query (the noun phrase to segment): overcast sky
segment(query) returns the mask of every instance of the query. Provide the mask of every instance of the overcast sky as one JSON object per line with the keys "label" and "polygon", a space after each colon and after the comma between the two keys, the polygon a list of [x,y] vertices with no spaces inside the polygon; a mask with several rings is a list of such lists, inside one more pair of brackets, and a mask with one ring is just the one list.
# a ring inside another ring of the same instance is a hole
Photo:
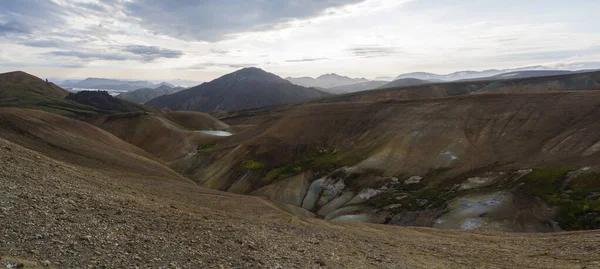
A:
{"label": "overcast sky", "polygon": [[315,76],[333,72],[354,77],[396,76],[402,73],[418,71],[445,73],[456,71],[543,65],[564,69],[600,68],[600,1],[584,0],[291,0],[108,0],[99,1],[69,0],[0,0],[0,72],[22,70],[44,77],[98,77],[160,79],[176,78],[205,81],[246,66],[259,67],[282,76]]}

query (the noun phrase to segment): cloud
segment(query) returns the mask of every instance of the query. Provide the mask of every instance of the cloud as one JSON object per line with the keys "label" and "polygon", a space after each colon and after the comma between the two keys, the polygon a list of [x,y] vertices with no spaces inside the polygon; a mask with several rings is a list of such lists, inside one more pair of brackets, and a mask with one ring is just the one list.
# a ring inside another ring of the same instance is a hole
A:
{"label": "cloud", "polygon": [[139,18],[143,26],[158,33],[186,40],[217,41],[226,39],[228,35],[244,32],[273,29],[278,25],[297,19],[303,19],[318,16],[328,9],[362,2],[365,0],[320,0],[286,1],[240,0],[206,0],[202,1],[190,0],[180,0],[175,2],[160,0],[140,0],[131,2],[125,3],[125,12],[130,16]]}
{"label": "cloud", "polygon": [[141,56],[144,61],[149,62],[159,58],[178,58],[183,56],[183,52],[176,50],[165,49],[155,46],[133,45],[129,45],[124,48],[124,51],[137,55]]}
{"label": "cloud", "polygon": [[46,53],[46,55],[53,56],[66,57],[77,58],[87,60],[101,60],[122,61],[127,60],[130,58],[125,55],[116,53],[97,53],[91,52],[69,51],[53,51]]}
{"label": "cloud", "polygon": [[236,69],[249,67],[253,67],[257,66],[257,64],[247,63],[216,63],[208,62],[210,63],[195,64],[187,67],[181,68],[179,69],[199,70],[203,70],[212,67],[217,67],[234,68]]}
{"label": "cloud", "polygon": [[397,53],[396,49],[392,47],[370,46],[366,46],[362,47],[358,47],[350,48],[349,51],[353,53],[356,56],[368,58],[379,57],[384,57],[393,55]]}
{"label": "cloud", "polygon": [[216,54],[220,55],[224,55],[229,53],[230,52],[226,50],[212,49],[211,48],[210,52]]}
{"label": "cloud", "polygon": [[106,8],[105,7],[95,3],[77,3],[76,5],[79,7],[89,10],[99,12],[105,12],[106,10]]}
{"label": "cloud", "polygon": [[64,43],[60,41],[52,40],[34,40],[30,41],[26,41],[19,44],[27,46],[31,47],[48,48],[59,48],[64,46]]}
{"label": "cloud", "polygon": [[57,4],[51,1],[23,0],[4,0],[0,2],[0,35],[7,33],[22,33],[24,34],[33,32],[34,30],[51,28],[59,25],[64,21],[62,17],[64,14],[64,10],[60,8]]}
{"label": "cloud", "polygon": [[0,23],[0,36],[12,33],[23,34],[29,33],[30,29],[26,26],[16,21],[11,21],[4,23]]}
{"label": "cloud", "polygon": [[581,48],[583,49],[561,50],[545,50],[539,49],[542,51],[523,52],[502,54],[497,56],[497,59],[508,60],[525,60],[548,61],[553,61],[566,59],[570,57],[584,56],[589,55],[596,55],[600,54],[600,46],[590,46],[592,47]]}
{"label": "cloud", "polygon": [[285,62],[293,63],[296,62],[311,62],[323,60],[325,60],[328,58],[307,58],[303,59],[299,59],[287,60]]}

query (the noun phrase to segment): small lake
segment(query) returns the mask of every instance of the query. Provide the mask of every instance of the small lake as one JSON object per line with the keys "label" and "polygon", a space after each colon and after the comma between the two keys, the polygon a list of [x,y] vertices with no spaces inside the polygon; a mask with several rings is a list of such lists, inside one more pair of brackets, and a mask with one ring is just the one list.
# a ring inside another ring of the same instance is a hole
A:
{"label": "small lake", "polygon": [[219,136],[232,136],[233,134],[229,132],[225,131],[206,130],[205,130],[200,130],[202,131],[197,131],[199,132],[210,135]]}

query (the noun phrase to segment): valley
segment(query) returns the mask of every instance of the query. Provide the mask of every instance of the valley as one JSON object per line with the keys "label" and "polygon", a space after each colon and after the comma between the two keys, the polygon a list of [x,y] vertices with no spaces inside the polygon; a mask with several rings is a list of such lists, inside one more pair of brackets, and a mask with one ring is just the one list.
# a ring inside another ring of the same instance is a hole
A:
{"label": "valley", "polygon": [[[175,102],[190,111],[175,111],[158,105],[153,108],[115,98],[104,92],[86,92],[71,94],[29,75],[2,88],[7,104],[0,108],[0,155],[4,169],[0,173],[3,182],[0,218],[5,236],[0,242],[0,261],[36,267],[75,267],[83,261],[101,267],[155,266],[188,267],[351,268],[462,268],[487,267],[572,268],[600,266],[597,246],[600,241],[600,185],[599,86],[596,72],[555,76],[410,85],[333,96],[326,94],[297,101],[251,106],[241,110],[197,109]],[[236,93],[242,83],[253,85],[291,85],[261,70],[244,70],[208,83]],[[158,97],[159,100],[198,100],[188,104],[215,104],[223,100],[199,90],[209,88],[203,86]],[[37,100],[42,98],[85,108],[86,113],[67,113]],[[28,85],[40,83],[37,89]]]}

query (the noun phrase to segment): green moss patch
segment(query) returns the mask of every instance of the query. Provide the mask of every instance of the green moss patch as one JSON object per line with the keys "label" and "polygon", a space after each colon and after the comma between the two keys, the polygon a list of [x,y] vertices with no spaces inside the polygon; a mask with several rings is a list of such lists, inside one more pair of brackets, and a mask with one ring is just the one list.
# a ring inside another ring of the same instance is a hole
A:
{"label": "green moss patch", "polygon": [[244,161],[243,164],[246,169],[255,170],[261,170],[265,168],[265,164],[259,161],[251,160],[246,160],[248,161]]}
{"label": "green moss patch", "polygon": [[555,206],[559,208],[559,212],[557,219],[561,227],[567,230],[575,230],[596,229],[600,228],[600,195],[596,194],[600,188],[600,174],[596,173],[584,173],[573,179],[565,191],[561,191],[561,187],[566,177],[569,170],[560,168],[545,169],[533,169],[533,171],[522,179],[523,183],[522,190],[527,194],[541,198],[550,206]]}

